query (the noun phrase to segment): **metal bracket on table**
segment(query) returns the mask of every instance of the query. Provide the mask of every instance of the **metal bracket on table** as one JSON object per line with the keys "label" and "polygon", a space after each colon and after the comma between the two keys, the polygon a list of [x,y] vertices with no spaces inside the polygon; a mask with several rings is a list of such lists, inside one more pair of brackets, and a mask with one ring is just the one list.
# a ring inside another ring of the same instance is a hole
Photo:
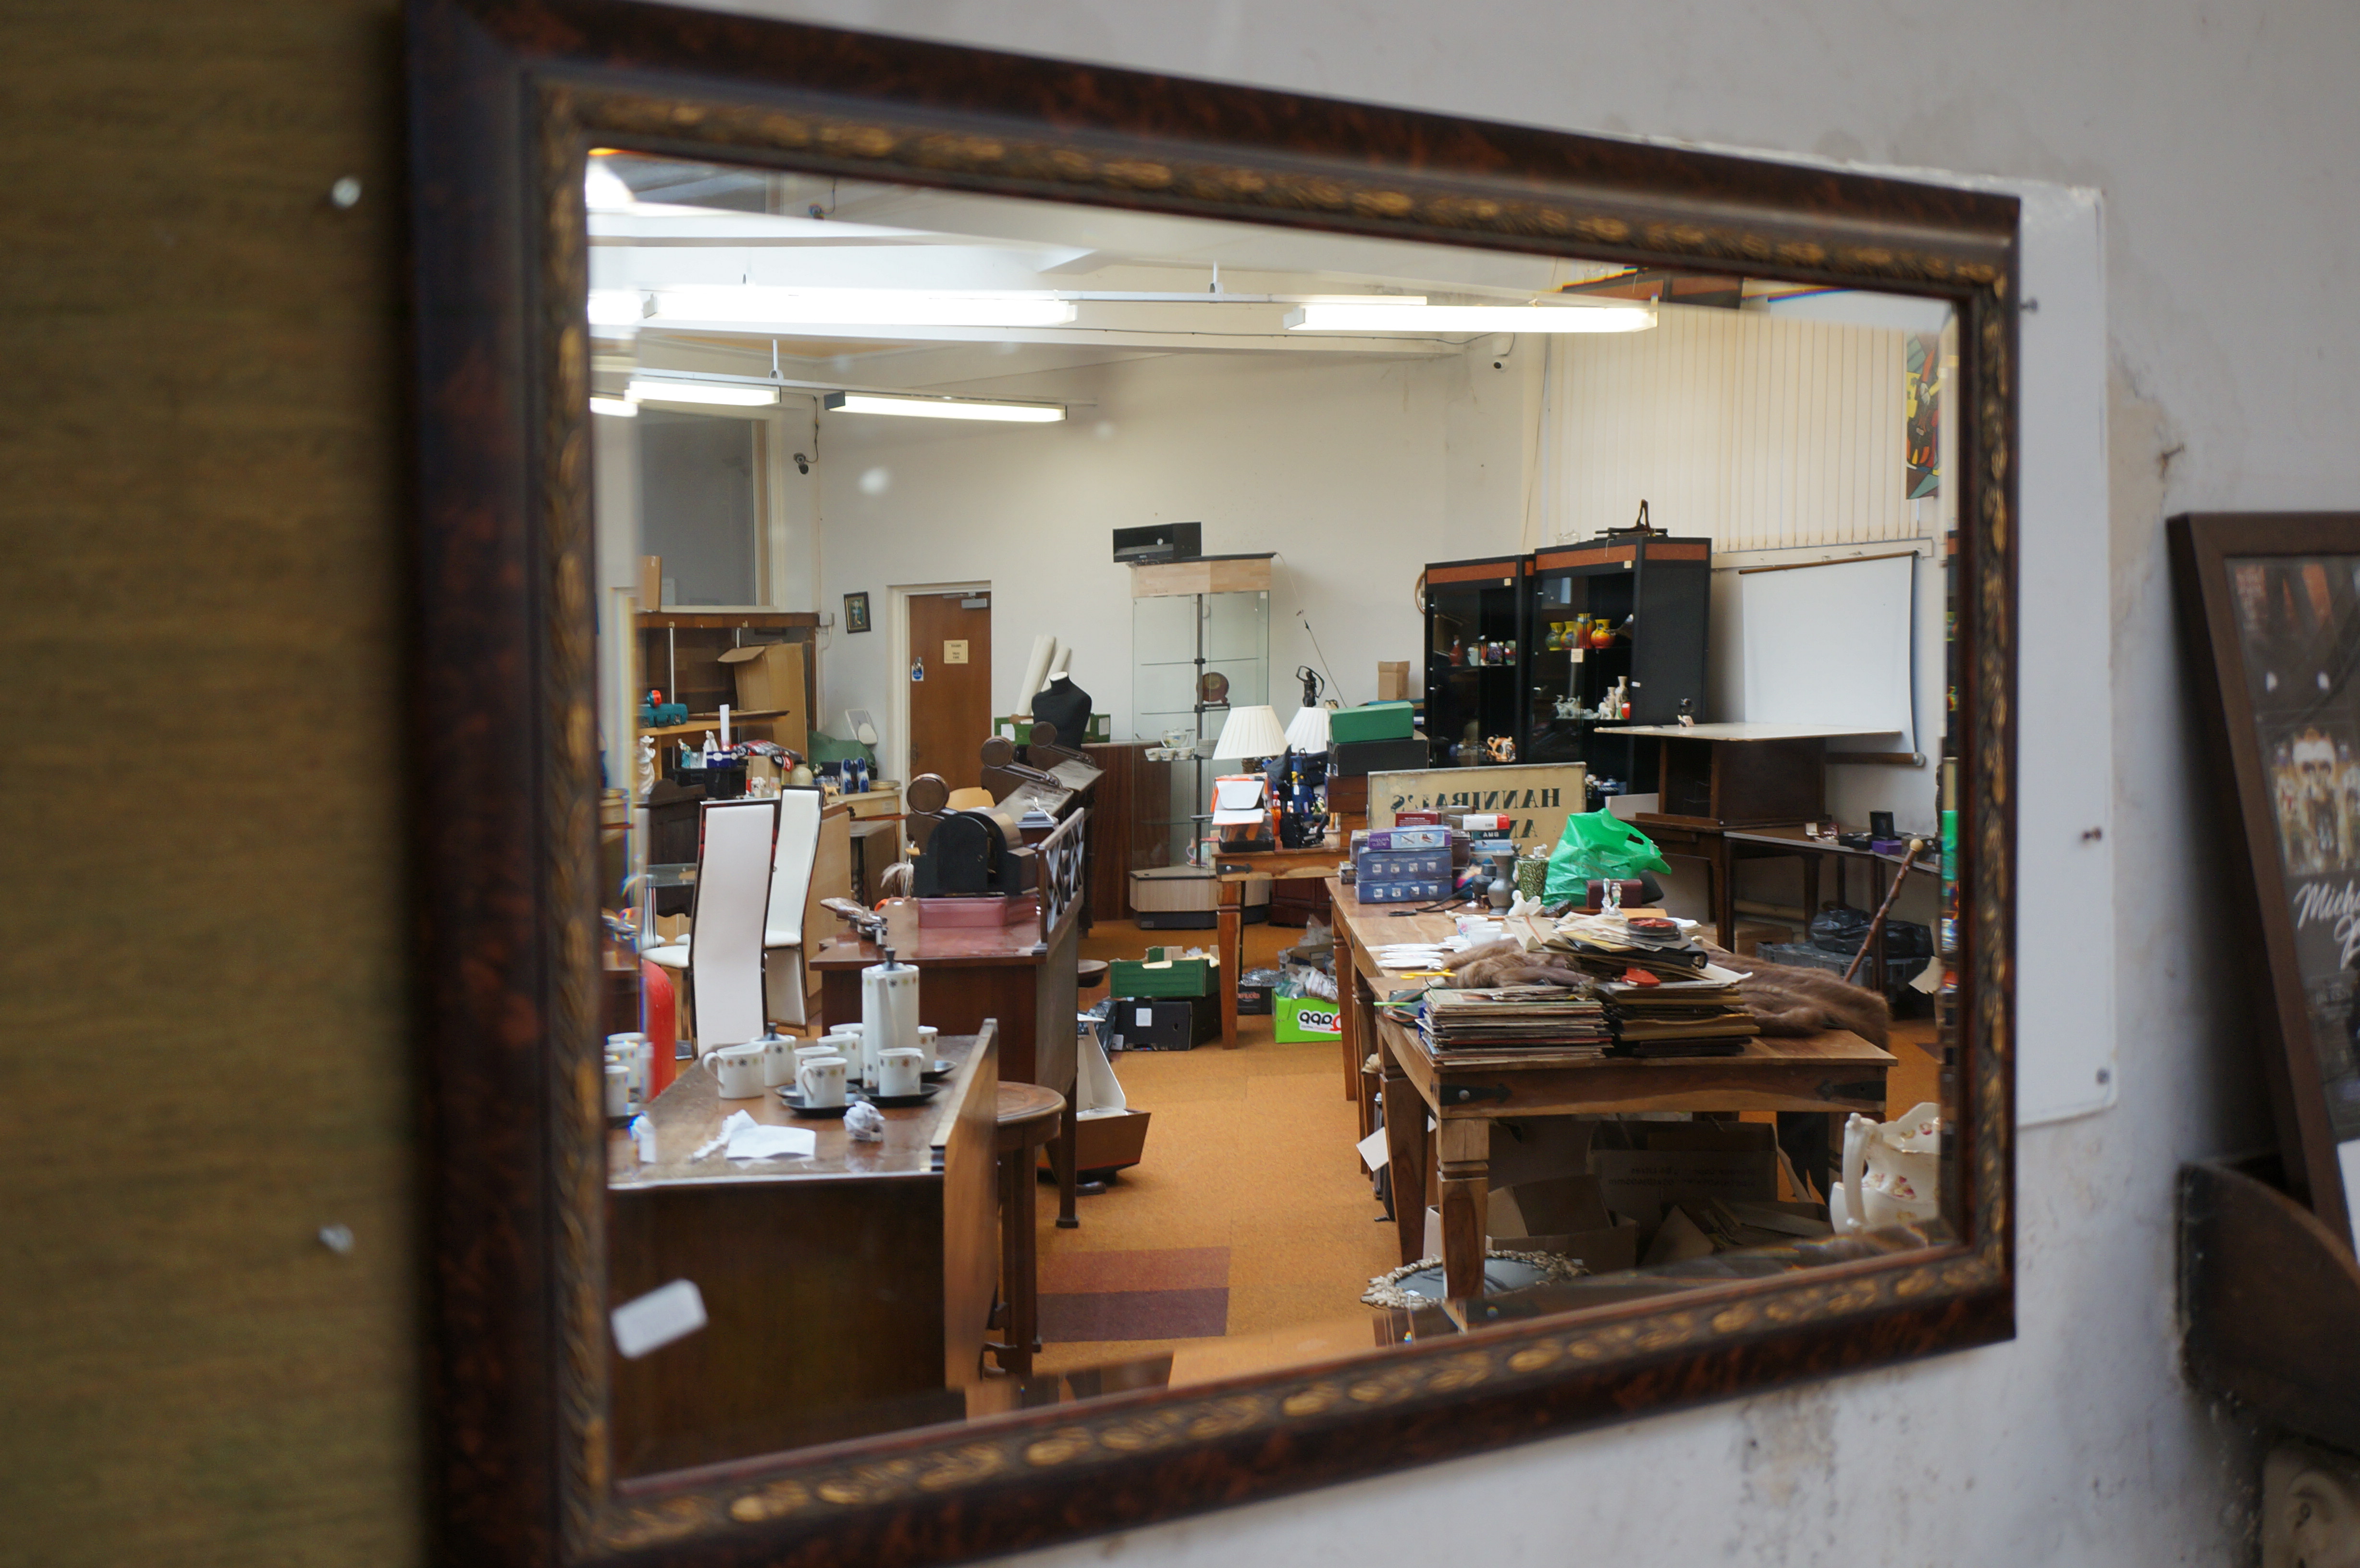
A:
{"label": "metal bracket on table", "polygon": [[1443,1083],[1438,1090],[1438,1097],[1444,1106],[1464,1105],[1479,1100],[1508,1101],[1513,1097],[1511,1088],[1503,1083],[1486,1086],[1460,1083]]}

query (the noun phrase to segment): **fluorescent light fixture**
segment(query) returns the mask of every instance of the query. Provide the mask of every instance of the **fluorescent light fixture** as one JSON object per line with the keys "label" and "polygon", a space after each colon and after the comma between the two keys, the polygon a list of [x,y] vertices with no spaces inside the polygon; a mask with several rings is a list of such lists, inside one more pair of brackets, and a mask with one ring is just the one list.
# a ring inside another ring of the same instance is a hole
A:
{"label": "fluorescent light fixture", "polygon": [[587,207],[593,211],[630,211],[637,205],[636,197],[628,185],[601,157],[594,156],[589,158],[585,172],[585,193]]}
{"label": "fluorescent light fixture", "polygon": [[1075,304],[1047,294],[924,289],[814,289],[748,286],[694,286],[660,289],[655,296],[654,319],[776,326],[786,330],[797,325],[848,325],[938,327],[1031,327],[1067,325],[1076,318]]}
{"label": "fluorescent light fixture", "polygon": [[626,398],[595,396],[590,398],[590,408],[593,414],[626,418],[636,417],[639,410],[637,404]]}
{"label": "fluorescent light fixture", "polygon": [[777,389],[755,385],[661,380],[635,377],[628,383],[627,395],[633,402],[649,401],[733,407],[767,407],[778,403]]}
{"label": "fluorescent light fixture", "polygon": [[1647,330],[1657,324],[1654,309],[1640,305],[1484,305],[1466,306],[1368,302],[1349,304],[1312,302],[1288,312],[1284,321],[1287,331],[1366,333],[1395,332],[1489,333],[1607,333]]}
{"label": "fluorescent light fixture", "polygon": [[639,290],[626,289],[592,289],[588,295],[587,316],[594,326],[638,326],[644,313]]}
{"label": "fluorescent light fixture", "polygon": [[824,406],[832,411],[920,418],[1016,422],[1057,422],[1065,420],[1067,412],[1062,405],[916,396],[894,396],[863,393],[828,393]]}

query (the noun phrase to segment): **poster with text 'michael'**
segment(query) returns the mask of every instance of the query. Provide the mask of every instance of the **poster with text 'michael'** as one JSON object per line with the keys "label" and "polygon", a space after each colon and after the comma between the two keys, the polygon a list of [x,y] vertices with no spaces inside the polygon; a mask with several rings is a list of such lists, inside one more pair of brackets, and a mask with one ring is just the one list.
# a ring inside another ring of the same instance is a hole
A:
{"label": "poster with text 'michael'", "polygon": [[2360,1216],[2360,557],[2271,557],[2233,561],[2230,570],[2237,628],[2293,930],[2307,1016],[2349,1207]]}

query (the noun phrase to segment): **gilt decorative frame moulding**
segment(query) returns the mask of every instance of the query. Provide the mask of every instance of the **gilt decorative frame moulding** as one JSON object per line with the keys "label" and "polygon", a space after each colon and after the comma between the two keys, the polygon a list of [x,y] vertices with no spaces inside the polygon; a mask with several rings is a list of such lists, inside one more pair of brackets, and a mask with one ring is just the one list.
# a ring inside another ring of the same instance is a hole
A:
{"label": "gilt decorative frame moulding", "polygon": [[[417,0],[408,16],[420,459],[418,746],[432,1390],[442,1552],[454,1563],[921,1563],[982,1556],[1306,1488],[1784,1383],[2002,1339],[2013,1334],[2012,904],[2016,572],[2014,499],[2016,203],[2008,197],[615,0]],[[592,604],[585,159],[592,147],[1400,238],[1766,276],[1943,298],[1960,311],[1961,501],[1953,658],[1961,829],[1959,993],[1944,1095],[1961,1121],[1943,1198],[1953,1243],[1732,1285],[1685,1303],[1633,1302],[1206,1388],[1151,1391],[615,1485],[606,1466]]]}

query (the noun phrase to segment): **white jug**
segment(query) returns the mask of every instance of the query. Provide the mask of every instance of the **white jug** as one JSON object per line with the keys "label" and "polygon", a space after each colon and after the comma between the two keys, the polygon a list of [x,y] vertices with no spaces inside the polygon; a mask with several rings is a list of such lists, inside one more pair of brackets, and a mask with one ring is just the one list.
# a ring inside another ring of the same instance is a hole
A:
{"label": "white jug", "polygon": [[1896,1121],[1880,1124],[1856,1113],[1847,1119],[1843,1143],[1839,1228],[1847,1233],[1928,1221],[1939,1214],[1939,1105],[1922,1102]]}

